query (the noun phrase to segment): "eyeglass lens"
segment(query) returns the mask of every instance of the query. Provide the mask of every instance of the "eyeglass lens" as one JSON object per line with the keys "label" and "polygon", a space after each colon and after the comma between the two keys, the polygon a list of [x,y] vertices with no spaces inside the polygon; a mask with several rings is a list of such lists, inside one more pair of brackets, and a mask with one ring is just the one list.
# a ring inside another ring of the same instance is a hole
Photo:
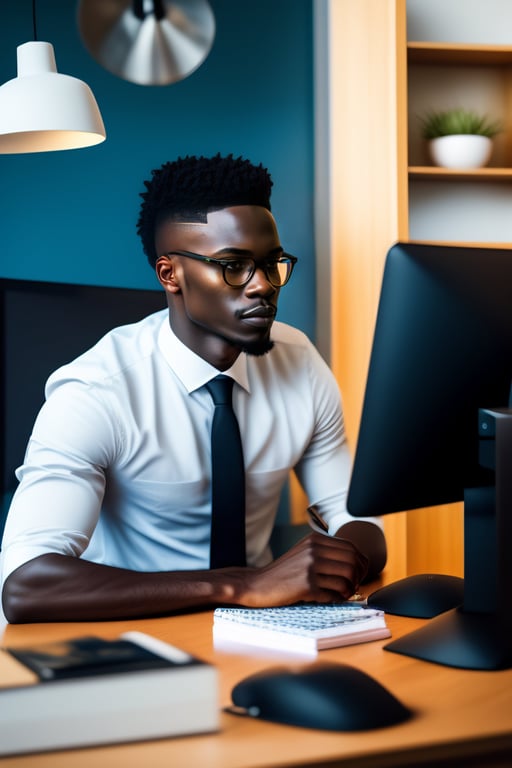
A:
{"label": "eyeglass lens", "polygon": [[[232,286],[242,286],[250,280],[255,271],[256,266],[252,259],[241,259],[225,265],[224,273],[226,282]],[[281,287],[286,284],[290,276],[293,266],[292,261],[285,259],[280,260],[272,260],[263,264],[263,268],[267,278],[274,287]]]}

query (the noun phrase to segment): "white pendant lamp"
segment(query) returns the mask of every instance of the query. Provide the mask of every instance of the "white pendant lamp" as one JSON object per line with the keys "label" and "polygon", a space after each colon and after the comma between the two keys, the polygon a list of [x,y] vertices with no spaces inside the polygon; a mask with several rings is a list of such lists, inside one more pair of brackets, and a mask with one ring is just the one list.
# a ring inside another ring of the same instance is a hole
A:
{"label": "white pendant lamp", "polygon": [[[52,44],[35,40],[21,45],[17,48],[17,77],[0,86],[0,154],[29,153],[80,148],[95,145],[105,140],[106,132],[98,106],[90,87],[81,80],[57,72],[54,50]],[[36,39],[35,5],[33,1],[34,35]]]}
{"label": "white pendant lamp", "polygon": [[184,79],[197,69],[209,55],[215,36],[215,17],[207,0],[107,0],[79,0],[78,23],[82,39],[88,51],[99,64],[116,76],[140,85],[167,85]]}

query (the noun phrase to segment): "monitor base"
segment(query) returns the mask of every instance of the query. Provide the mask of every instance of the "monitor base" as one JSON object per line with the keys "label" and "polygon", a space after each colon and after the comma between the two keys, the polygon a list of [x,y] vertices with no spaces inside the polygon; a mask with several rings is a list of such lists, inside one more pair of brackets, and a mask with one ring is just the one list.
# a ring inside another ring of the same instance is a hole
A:
{"label": "monitor base", "polygon": [[433,619],[425,626],[385,645],[385,650],[452,667],[476,670],[495,670],[512,668],[512,635],[509,617],[491,614],[465,612],[460,608],[455,608]]}

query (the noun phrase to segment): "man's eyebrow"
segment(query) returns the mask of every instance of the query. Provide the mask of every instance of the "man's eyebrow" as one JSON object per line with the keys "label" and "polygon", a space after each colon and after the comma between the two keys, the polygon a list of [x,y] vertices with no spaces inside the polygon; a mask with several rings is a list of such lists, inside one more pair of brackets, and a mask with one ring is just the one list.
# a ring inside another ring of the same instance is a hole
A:
{"label": "man's eyebrow", "polygon": [[[234,247],[225,247],[215,252],[212,256],[215,257],[220,257],[224,255],[232,254],[240,256],[253,258],[254,254],[250,249],[245,249]],[[269,251],[266,258],[273,256],[278,256],[283,254],[284,250],[282,246],[277,246]]]}

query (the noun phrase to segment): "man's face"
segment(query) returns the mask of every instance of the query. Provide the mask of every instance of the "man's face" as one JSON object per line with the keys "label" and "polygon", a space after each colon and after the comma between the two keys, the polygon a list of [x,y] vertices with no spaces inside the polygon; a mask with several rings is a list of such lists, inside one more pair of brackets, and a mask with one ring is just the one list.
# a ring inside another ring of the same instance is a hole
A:
{"label": "man's face", "polygon": [[252,354],[263,354],[271,348],[270,332],[276,311],[279,289],[272,286],[262,269],[258,267],[249,282],[244,287],[233,287],[226,284],[221,266],[177,255],[163,256],[176,250],[183,250],[218,259],[235,259],[239,257],[251,257],[259,266],[268,259],[283,254],[273,215],[266,209],[258,206],[237,206],[209,213],[206,223],[187,223],[163,222],[157,230],[155,241],[158,255],[157,274],[168,295],[171,326],[179,338],[195,352],[221,370],[230,366],[242,350]]}

